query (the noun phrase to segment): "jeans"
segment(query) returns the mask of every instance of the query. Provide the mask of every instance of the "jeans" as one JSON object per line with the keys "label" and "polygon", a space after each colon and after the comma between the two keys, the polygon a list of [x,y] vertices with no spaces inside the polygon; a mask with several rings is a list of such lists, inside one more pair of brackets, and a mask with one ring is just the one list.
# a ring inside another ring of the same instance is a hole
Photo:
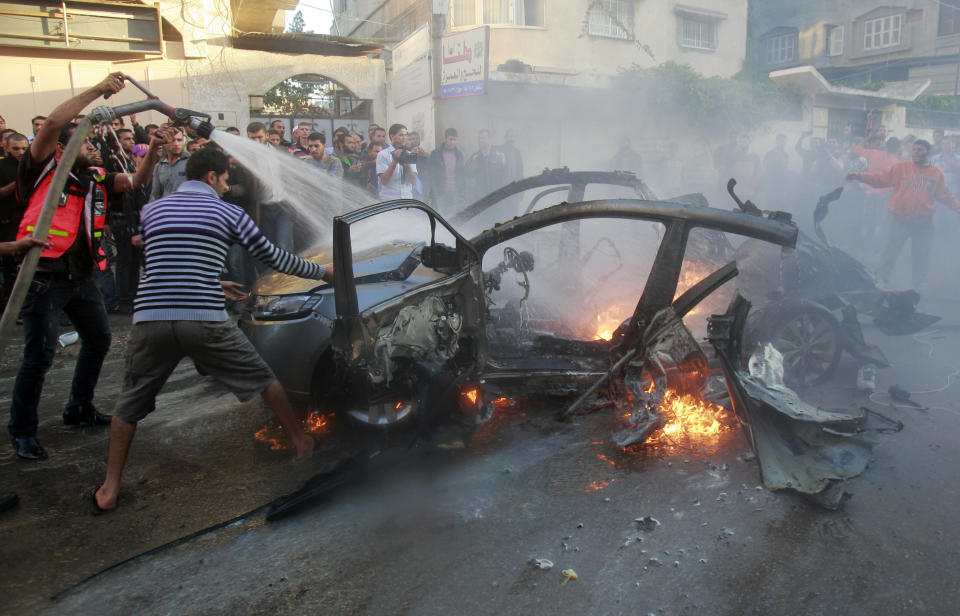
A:
{"label": "jeans", "polygon": [[[125,310],[132,310],[134,300],[138,288],[142,258],[141,249],[132,245],[130,241],[130,234],[125,231],[114,232],[117,246],[117,253],[115,273],[117,304]],[[109,304],[105,297],[105,302]]]}
{"label": "jeans", "polygon": [[226,272],[222,279],[240,283],[247,291],[251,290],[257,277],[254,259],[244,247],[238,244],[232,244],[229,249],[226,262]]}
{"label": "jeans", "polygon": [[284,205],[274,203],[262,205],[261,213],[260,228],[263,233],[273,244],[286,251],[294,252],[293,231],[294,222],[292,214],[286,210]]}
{"label": "jeans", "polygon": [[888,282],[904,244],[909,240],[911,245],[912,267],[912,283],[915,289],[924,283],[929,268],[932,242],[933,238],[933,215],[907,219],[895,216],[891,216],[886,240],[881,261],[880,275],[884,282]]}
{"label": "jeans", "polygon": [[80,337],[81,346],[66,407],[67,411],[84,410],[92,407],[92,402],[103,362],[110,347],[111,335],[102,295],[94,279],[71,280],[67,276],[38,272],[32,282],[22,310],[25,345],[23,359],[15,381],[8,430],[12,437],[36,436],[38,421],[37,412],[45,376],[51,365],[56,350],[60,310],[69,317]]}

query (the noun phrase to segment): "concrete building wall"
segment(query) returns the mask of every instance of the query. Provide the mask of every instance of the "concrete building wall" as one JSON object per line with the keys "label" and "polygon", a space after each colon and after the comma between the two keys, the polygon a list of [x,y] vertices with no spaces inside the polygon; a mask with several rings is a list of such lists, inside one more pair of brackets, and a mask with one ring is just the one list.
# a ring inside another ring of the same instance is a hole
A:
{"label": "concrete building wall", "polygon": [[909,69],[909,78],[912,80],[924,80],[929,79],[931,84],[927,91],[928,93],[943,94],[952,94],[957,91],[958,81],[958,73],[956,64],[944,64],[918,67]]}
{"label": "concrete building wall", "polygon": [[[234,49],[229,43],[232,32],[230,6],[225,0],[185,0],[181,3],[164,0],[160,4],[161,15],[180,33],[183,42],[166,40],[164,56],[132,60],[127,56],[11,48],[0,48],[0,60],[4,67],[4,78],[0,84],[1,113],[6,118],[9,126],[30,132],[30,117],[47,114],[62,101],[94,85],[111,71],[121,71],[137,79],[168,104],[211,113],[216,124],[242,126],[249,120],[249,96],[264,93],[288,77],[305,73],[321,74],[339,82],[359,98],[373,99],[374,122],[385,118],[385,69],[383,60],[371,58],[286,54]],[[111,106],[143,99],[143,94],[129,84],[124,91],[109,100]],[[137,118],[141,124],[165,121],[159,114],[152,112]]]}
{"label": "concrete building wall", "polygon": [[259,51],[241,50],[228,47],[212,48],[216,60],[194,60],[186,62],[185,79],[193,107],[210,113],[223,112],[234,114],[237,119],[234,125],[241,127],[249,121],[249,95],[264,94],[283,80],[298,74],[312,73],[323,75],[340,83],[358,97],[372,99],[374,103],[373,114],[375,122],[386,117],[385,97],[385,71],[383,60],[366,58],[347,58],[330,56],[277,54]]}
{"label": "concrete building wall", "polygon": [[[9,127],[30,133],[30,118],[39,115],[46,115],[62,102],[98,83],[111,71],[122,71],[136,79],[163,100],[175,106],[189,107],[189,97],[186,85],[184,61],[175,59],[118,63],[108,60],[47,57],[29,57],[18,52],[0,54],[0,61],[4,66],[4,78],[0,83],[0,112],[5,118]],[[144,99],[144,95],[129,85],[125,90],[110,99],[109,104],[113,106]],[[164,121],[163,117],[153,111],[137,117],[141,124]],[[102,99],[94,105],[105,104]]]}
{"label": "concrete building wall", "polygon": [[[442,136],[442,128],[438,129],[435,124],[437,101],[430,96],[426,96],[399,106],[387,105],[386,115],[381,116],[377,123],[388,129],[390,124],[399,123],[405,125],[409,132],[418,132],[421,138],[421,144],[428,150],[432,150],[437,142]],[[391,101],[393,96],[389,96],[389,85],[386,100]]]}
{"label": "concrete building wall", "polygon": [[[574,72],[591,71],[606,74],[615,74],[617,70],[631,65],[652,66],[668,61],[689,65],[707,76],[731,76],[742,68],[746,50],[747,4],[746,0],[699,0],[692,3],[660,2],[638,2],[634,4],[634,35],[638,42],[649,47],[653,57],[632,41],[591,35],[583,32],[589,3],[547,3],[544,27],[491,26],[490,64],[493,68],[511,59],[520,60],[532,66]],[[677,4],[726,15],[717,20],[717,45],[714,51],[698,51],[682,47],[679,43],[681,15],[676,12]]]}

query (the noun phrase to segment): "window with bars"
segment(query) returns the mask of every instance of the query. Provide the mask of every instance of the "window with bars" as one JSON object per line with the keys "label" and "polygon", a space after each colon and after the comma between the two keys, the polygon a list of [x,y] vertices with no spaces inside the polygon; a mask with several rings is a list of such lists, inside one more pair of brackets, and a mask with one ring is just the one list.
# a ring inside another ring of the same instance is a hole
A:
{"label": "window with bars", "polygon": [[782,64],[796,60],[797,56],[797,33],[789,33],[768,38],[764,43],[765,55],[765,60],[768,65],[777,65]]}
{"label": "window with bars", "polygon": [[938,36],[946,36],[960,33],[960,0],[940,0],[938,28]]}
{"label": "window with bars", "polygon": [[630,31],[633,27],[633,0],[599,0],[591,6],[588,18],[588,35],[629,40],[631,36]]}
{"label": "window with bars", "polygon": [[458,27],[480,25],[544,26],[544,0],[451,0],[450,7],[451,23],[453,27]]}
{"label": "window with bars", "polygon": [[694,49],[712,51],[717,48],[717,21],[688,15],[684,15],[679,18],[680,35],[679,40],[681,46]]}
{"label": "window with bars", "polygon": [[864,50],[871,50],[899,46],[901,42],[901,35],[902,15],[899,14],[870,20],[864,22]]}

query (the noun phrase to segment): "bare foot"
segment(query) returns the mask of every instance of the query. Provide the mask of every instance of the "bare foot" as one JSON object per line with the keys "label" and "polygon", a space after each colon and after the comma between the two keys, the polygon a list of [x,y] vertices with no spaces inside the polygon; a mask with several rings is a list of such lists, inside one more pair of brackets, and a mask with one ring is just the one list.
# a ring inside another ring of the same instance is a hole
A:
{"label": "bare foot", "polygon": [[297,452],[296,459],[298,460],[310,458],[315,446],[315,441],[309,434],[303,433],[293,439]]}
{"label": "bare foot", "polygon": [[95,506],[102,511],[109,511],[115,509],[117,505],[117,494],[110,495],[103,485],[94,493]]}

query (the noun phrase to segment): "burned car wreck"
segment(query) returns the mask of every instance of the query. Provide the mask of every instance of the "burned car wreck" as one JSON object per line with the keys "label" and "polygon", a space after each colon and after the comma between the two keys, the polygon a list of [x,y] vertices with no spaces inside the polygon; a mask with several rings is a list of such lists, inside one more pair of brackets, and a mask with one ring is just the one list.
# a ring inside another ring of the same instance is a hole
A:
{"label": "burned car wreck", "polygon": [[[293,398],[315,408],[331,409],[363,426],[387,429],[405,425],[429,426],[444,418],[475,427],[491,418],[496,398],[537,392],[577,399],[559,415],[569,418],[604,383],[616,382],[631,407],[628,426],[613,437],[619,446],[637,446],[665,424],[659,407],[666,392],[698,395],[725,379],[725,399],[748,434],[767,487],[822,495],[821,503],[833,507],[840,503],[836,482],[861,473],[869,460],[870,444],[860,437],[870,428],[866,412],[834,412],[807,406],[775,376],[776,370],[760,371],[756,353],[770,357],[776,350],[755,341],[745,350],[743,330],[750,304],[738,297],[727,314],[711,318],[708,336],[717,353],[708,355],[681,319],[723,284],[737,276],[736,262],[725,264],[677,295],[686,253],[707,251],[727,233],[765,242],[787,250],[794,246],[799,232],[787,214],[721,210],[705,206],[701,197],[658,201],[630,174],[577,174],[564,171],[522,181],[522,191],[552,183],[566,184],[567,195],[583,197],[584,184],[612,179],[612,183],[633,188],[640,197],[569,201],[526,213],[466,238],[429,206],[415,200],[397,200],[365,207],[334,219],[332,256],[336,283],[318,286],[279,275],[262,282],[252,307],[240,324]],[[584,336],[546,307],[531,301],[529,275],[543,266],[532,252],[514,247],[529,234],[545,228],[558,228],[551,241],[560,261],[572,258],[571,270],[582,266],[580,225],[589,221],[657,223],[659,229],[649,272],[631,310],[607,339]],[[423,241],[390,240],[390,232],[404,225],[376,226],[377,218],[400,213],[413,214],[430,231]],[[498,302],[492,297],[508,275],[517,277],[521,296]],[[476,204],[457,217],[462,224],[486,209]],[[483,271],[484,256],[489,253],[496,263]],[[489,201],[496,204],[511,191]]]}

